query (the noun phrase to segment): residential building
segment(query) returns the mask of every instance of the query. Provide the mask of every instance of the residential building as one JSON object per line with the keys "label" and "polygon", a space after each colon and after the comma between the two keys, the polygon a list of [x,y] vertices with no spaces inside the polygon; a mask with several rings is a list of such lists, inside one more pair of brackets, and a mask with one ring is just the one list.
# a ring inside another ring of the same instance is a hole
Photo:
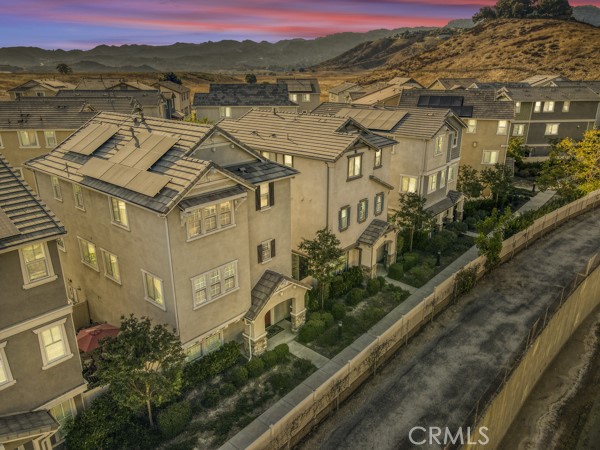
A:
{"label": "residential building", "polygon": [[68,303],[59,255],[58,245],[65,237],[65,229],[61,223],[11,167],[0,153],[0,285],[2,289],[0,296],[0,449],[52,449],[64,439],[63,425],[81,406],[81,394],[88,386],[83,378],[72,315],[73,307]]}
{"label": "residential building", "polygon": [[407,109],[396,107],[373,107],[328,103],[323,103],[316,112],[322,114],[350,118],[372,131],[397,141],[390,158],[390,169],[387,179],[393,188],[388,203],[390,210],[398,210],[401,193],[416,193],[426,200],[425,206],[433,215],[439,228],[446,221],[462,220],[464,197],[457,189],[458,166],[461,158],[461,142],[465,125],[453,110],[438,108],[415,108]]}
{"label": "residential building", "polygon": [[181,84],[170,81],[159,81],[153,85],[158,88],[167,101],[168,118],[179,120],[181,120],[191,115],[191,90]]}
{"label": "residential building", "polygon": [[362,91],[363,89],[361,86],[355,83],[348,82],[344,82],[329,89],[328,93],[330,102],[338,102],[349,103],[349,93],[352,92]]}
{"label": "residential building", "polygon": [[26,82],[8,90],[11,101],[22,97],[50,97],[56,95],[57,92],[62,89],[72,89],[76,86],[74,84],[52,79],[43,79],[39,80],[30,80]]}
{"label": "residential building", "polygon": [[532,87],[547,87],[552,85],[552,83],[556,82],[567,81],[571,81],[567,78],[559,74],[542,74],[538,75],[535,75],[520,81],[523,83],[525,83]]}
{"label": "residential building", "polygon": [[61,253],[70,299],[84,310],[89,310],[90,320],[118,324],[121,315],[146,316],[175,330],[190,359],[209,353],[226,341],[243,339],[250,354],[263,352],[267,346],[266,327],[289,316],[294,331],[305,321],[304,295],[308,287],[291,278],[290,178],[297,174],[296,169],[278,164],[211,131],[212,127],[185,122],[111,113],[100,113],[51,152],[27,162],[35,172],[41,196],[56,212],[70,229]]}
{"label": "residential building", "polygon": [[395,141],[371,132],[350,118],[328,117],[314,114],[275,113],[267,111],[253,110],[236,120],[222,120],[217,126],[238,141],[258,152],[269,159],[294,168],[301,173],[291,183],[292,219],[291,247],[294,255],[293,270],[295,279],[303,279],[306,259],[299,249],[302,239],[313,239],[319,229],[327,228],[337,236],[344,251],[344,266],[360,266],[367,275],[373,277],[376,273],[377,264],[388,264],[395,261],[396,249],[396,231],[387,223],[388,197],[393,187],[388,181],[391,169],[391,151]]}
{"label": "residential building", "polygon": [[515,111],[515,117],[510,129],[511,136],[522,136],[526,145],[532,149],[531,157],[547,157],[551,147],[551,143],[569,137],[575,140],[582,139],[585,131],[594,128],[598,122],[600,115],[600,95],[586,86],[566,86],[560,87],[503,88],[499,90],[497,96],[500,101],[510,102]]}
{"label": "residential building", "polygon": [[361,105],[369,105],[392,106],[397,105],[399,97],[404,89],[403,87],[395,85],[390,85],[370,93],[366,93],[358,98],[351,101],[352,104]]}
{"label": "residential building", "polygon": [[195,93],[193,104],[197,119],[206,119],[213,124],[223,118],[238,118],[245,114],[253,108],[268,108],[279,111],[297,112],[298,104],[290,100],[287,84],[211,84],[209,93]]}
{"label": "residential building", "polygon": [[36,190],[35,179],[30,171],[24,170],[23,163],[32,158],[47,153],[95,115],[94,111],[86,109],[83,101],[66,101],[53,97],[36,98],[32,97],[24,97],[16,101],[10,101],[0,102],[0,151],[14,168],[25,180],[32,187]]}
{"label": "residential building", "polygon": [[317,107],[320,103],[320,94],[321,92],[318,80],[317,78],[278,78],[275,82],[287,84],[290,100],[298,105],[298,112],[306,113],[311,111]]}
{"label": "residential building", "polygon": [[[157,89],[122,89],[87,90],[79,89],[77,90],[62,90],[57,93],[57,97],[64,98],[75,98],[80,99],[92,105],[100,104],[98,99],[127,98],[130,105],[128,113],[139,111],[146,116],[162,118],[169,118],[169,108],[166,97]],[[104,106],[109,106],[105,101]],[[113,109],[117,112],[122,112],[115,109]]]}
{"label": "residential building", "polygon": [[473,84],[479,82],[474,78],[438,78],[432,83],[426,89],[439,90],[457,90],[466,89]]}
{"label": "residential building", "polygon": [[497,163],[505,165],[507,145],[510,138],[510,126],[514,116],[514,106],[508,102],[499,101],[496,97],[496,91],[491,89],[431,90],[414,89],[404,91],[398,103],[399,108],[414,108],[418,107],[431,108],[451,109],[468,126],[463,131],[460,150],[460,164],[482,170]]}
{"label": "residential building", "polygon": [[366,86],[361,86],[350,83],[346,83],[348,87],[343,84],[333,88],[330,90],[329,101],[334,102],[352,103],[366,105],[394,105],[397,101],[399,94],[403,89],[423,88],[418,82],[412,78],[404,77],[395,77],[388,81],[376,82]]}
{"label": "residential building", "polygon": [[79,90],[155,90],[155,88],[139,81],[140,80],[129,80],[124,78],[108,77],[104,77],[85,77],[80,80],[74,89]]}

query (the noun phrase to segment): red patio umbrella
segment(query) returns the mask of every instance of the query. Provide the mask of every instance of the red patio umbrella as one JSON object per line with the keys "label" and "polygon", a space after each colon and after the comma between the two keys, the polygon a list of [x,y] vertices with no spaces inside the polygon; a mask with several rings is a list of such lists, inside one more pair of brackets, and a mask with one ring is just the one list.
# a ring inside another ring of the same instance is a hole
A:
{"label": "red patio umbrella", "polygon": [[80,350],[85,353],[90,352],[98,347],[100,340],[106,337],[113,337],[119,334],[120,329],[110,324],[104,323],[81,330],[77,335],[77,342]]}

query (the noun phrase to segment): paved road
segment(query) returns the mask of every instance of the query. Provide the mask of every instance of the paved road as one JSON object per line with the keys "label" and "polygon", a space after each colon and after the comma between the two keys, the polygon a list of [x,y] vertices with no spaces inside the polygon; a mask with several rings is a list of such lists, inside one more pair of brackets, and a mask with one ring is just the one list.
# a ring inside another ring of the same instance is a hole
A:
{"label": "paved road", "polygon": [[450,427],[453,431],[462,423],[474,404],[527,334],[530,326],[557,294],[557,285],[566,284],[593,254],[600,250],[600,211],[596,210],[573,220],[539,241],[490,274],[469,294],[462,298],[457,305],[450,307],[410,342],[381,372],[375,379],[371,380],[342,405],[339,412],[325,422],[298,447],[305,449],[378,449],[441,448],[435,444],[416,447],[407,440],[411,427]]}

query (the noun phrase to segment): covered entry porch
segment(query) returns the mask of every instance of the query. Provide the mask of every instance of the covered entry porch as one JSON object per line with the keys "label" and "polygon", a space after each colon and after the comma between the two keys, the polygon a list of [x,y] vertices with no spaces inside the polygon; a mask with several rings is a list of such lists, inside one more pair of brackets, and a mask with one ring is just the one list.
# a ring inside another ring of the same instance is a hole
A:
{"label": "covered entry porch", "polygon": [[391,224],[382,220],[376,219],[371,222],[367,228],[359,238],[357,242],[361,257],[361,265],[364,272],[371,278],[377,277],[377,265],[387,267],[396,261],[397,230]]}
{"label": "covered entry porch", "polygon": [[306,316],[305,299],[305,294],[312,287],[291,278],[273,271],[267,270],[251,291],[252,304],[244,318],[245,326],[245,332],[243,333],[245,349],[248,355],[260,355],[267,350],[269,327],[275,327],[277,323],[285,319],[289,320],[291,324],[291,331],[296,332],[300,326],[304,324]]}

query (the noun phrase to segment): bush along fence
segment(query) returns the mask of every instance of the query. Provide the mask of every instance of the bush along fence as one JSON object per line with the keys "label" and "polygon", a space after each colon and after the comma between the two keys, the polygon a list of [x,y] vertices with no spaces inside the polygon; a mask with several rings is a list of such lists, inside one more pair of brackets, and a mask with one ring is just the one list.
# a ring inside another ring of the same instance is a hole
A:
{"label": "bush along fence", "polygon": [[[226,443],[222,449],[273,449],[290,448],[331,413],[361,384],[376,373],[377,369],[416,333],[462,293],[470,290],[485,273],[485,256],[479,256],[435,287],[432,293],[423,299],[397,320],[392,319],[393,311],[370,330],[341,352],[326,365],[307,379],[256,420]],[[562,223],[600,205],[600,190],[593,192],[538,219],[526,229],[504,240],[500,257],[502,262],[509,260],[518,252]]]}

